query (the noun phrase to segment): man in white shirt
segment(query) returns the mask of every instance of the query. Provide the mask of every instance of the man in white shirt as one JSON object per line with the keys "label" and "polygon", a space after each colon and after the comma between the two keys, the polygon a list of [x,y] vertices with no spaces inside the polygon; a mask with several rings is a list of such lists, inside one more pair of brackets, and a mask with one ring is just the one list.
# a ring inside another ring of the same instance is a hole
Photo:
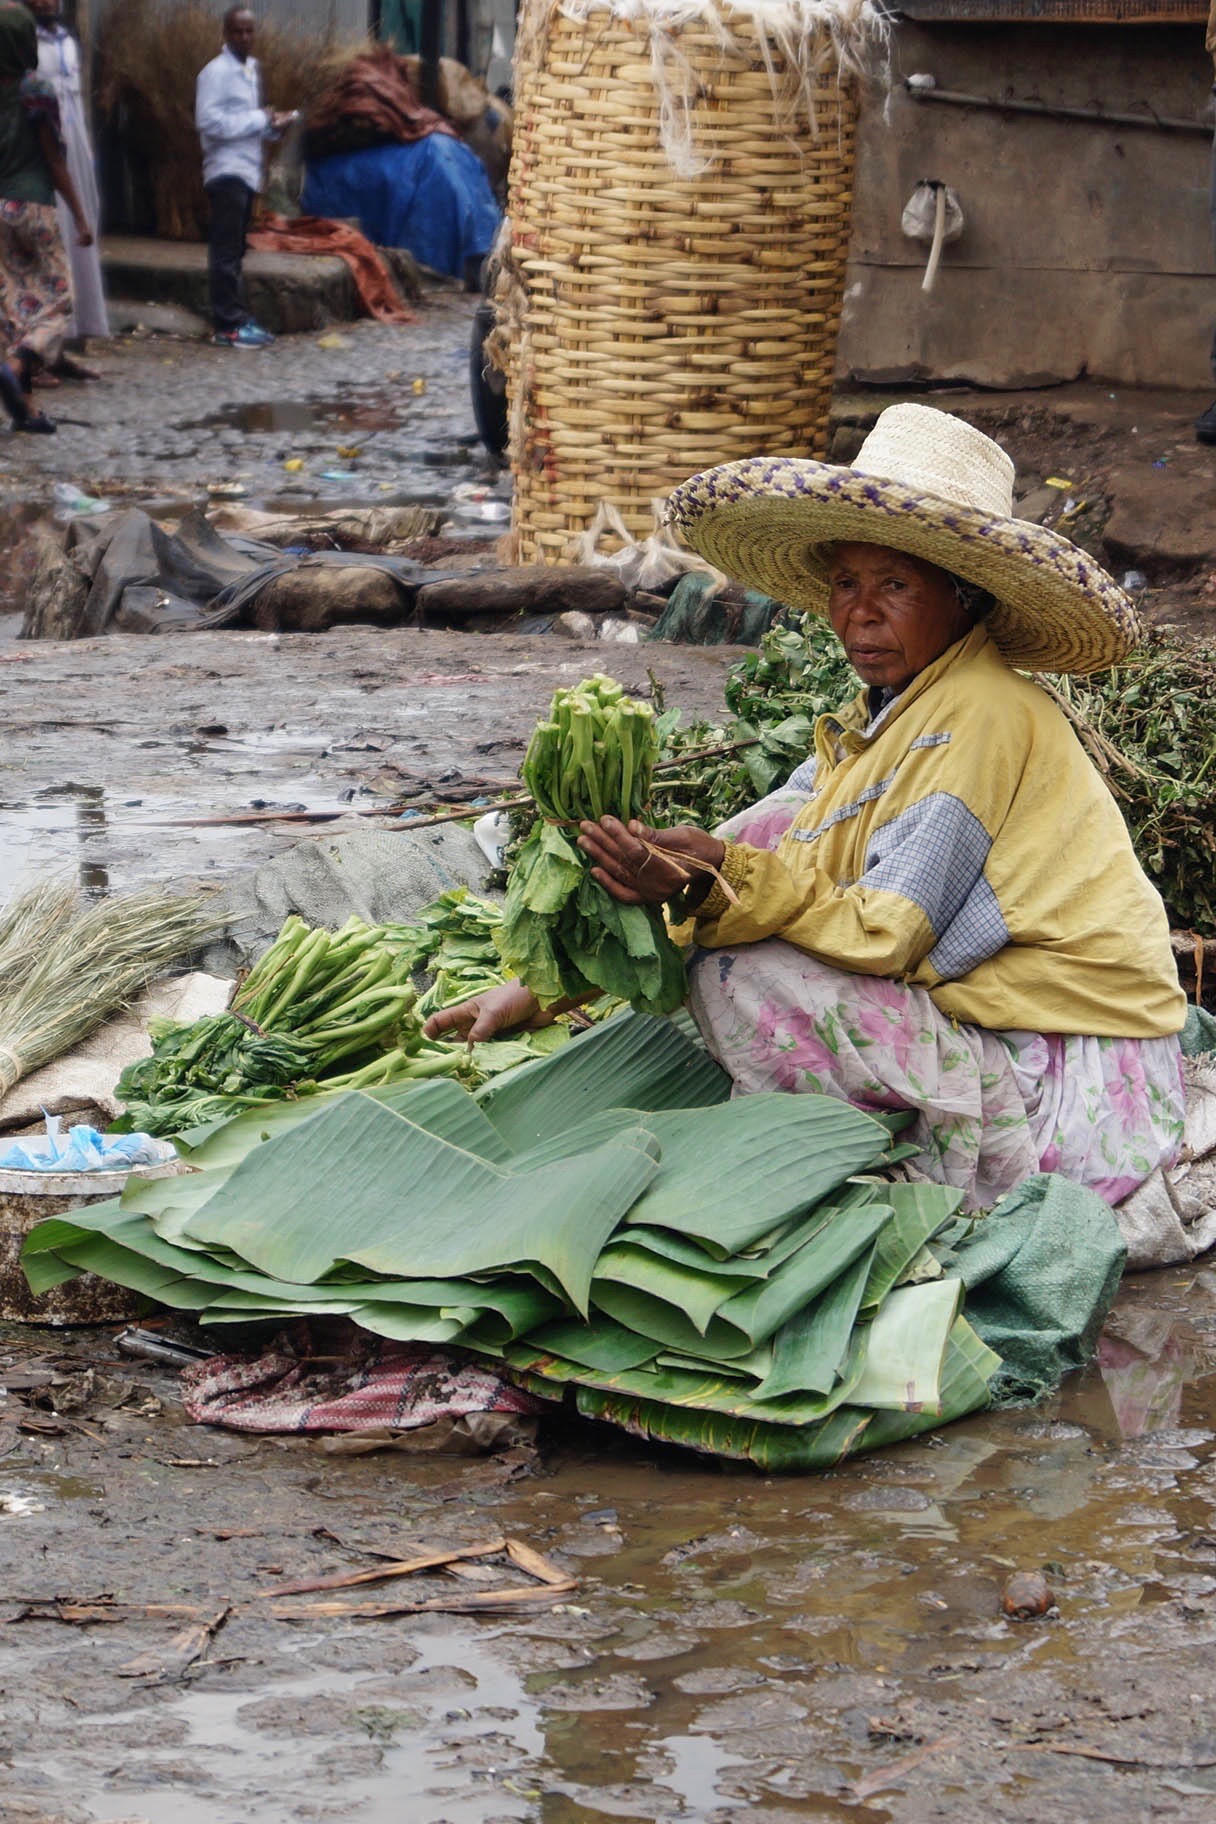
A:
{"label": "man in white shirt", "polygon": [[[76,38],[62,25],[61,0],[30,0],[37,21],[38,73],[52,83],[58,101],[67,167],[94,237],[91,246],[81,246],[71,213],[62,198],[58,199],[59,222],[70,266],[74,321],[72,334],[82,337],[108,337],[109,329],[97,236],[100,210],[95,165],[82,92],[80,51]],[[67,362],[69,371],[78,364]]]}
{"label": "man in white shirt", "polygon": [[252,207],[262,186],[264,142],[277,137],[296,115],[268,110],[261,105],[260,69],[252,53],[256,27],[252,12],[235,5],[223,17],[224,49],[198,73],[195,118],[202,145],[204,186],[210,203],[209,274],[214,343],[241,348],[265,347],[275,338],[252,320],[245,304],[241,271]]}

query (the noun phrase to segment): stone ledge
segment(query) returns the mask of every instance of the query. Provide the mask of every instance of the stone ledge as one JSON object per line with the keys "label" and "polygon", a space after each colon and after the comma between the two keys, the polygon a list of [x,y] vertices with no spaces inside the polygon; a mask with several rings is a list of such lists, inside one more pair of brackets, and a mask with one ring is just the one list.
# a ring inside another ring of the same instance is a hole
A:
{"label": "stone ledge", "polygon": [[[250,308],[256,320],[276,334],[319,330],[333,323],[350,321],[363,315],[354,281],[344,262],[335,257],[249,251],[243,264]],[[116,298],[175,305],[205,318],[208,310],[207,251],[205,244],[109,235],[102,240],[101,255],[108,293]]]}

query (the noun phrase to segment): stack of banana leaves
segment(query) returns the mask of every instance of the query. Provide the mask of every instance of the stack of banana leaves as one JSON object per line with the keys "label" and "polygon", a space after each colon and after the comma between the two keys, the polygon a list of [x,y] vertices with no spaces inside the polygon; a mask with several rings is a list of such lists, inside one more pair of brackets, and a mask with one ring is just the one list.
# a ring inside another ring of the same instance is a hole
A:
{"label": "stack of banana leaves", "polygon": [[471,1094],[452,1080],[381,1086],[251,1111],[195,1135],[187,1174],[128,1186],[121,1199],[44,1220],[27,1239],[23,1264],[36,1293],[87,1269],[212,1325],[338,1314],[381,1336],[450,1345],[495,1362],[530,1388],[646,1435],[774,1468],[816,1469],[983,1407],[1001,1362],[962,1314],[963,1280],[951,1264],[971,1225],[957,1217],[958,1192],[883,1178],[902,1150],[891,1124],[826,1097],[776,1094],[729,1099],[729,1081],[682,1023],[626,1013]]}

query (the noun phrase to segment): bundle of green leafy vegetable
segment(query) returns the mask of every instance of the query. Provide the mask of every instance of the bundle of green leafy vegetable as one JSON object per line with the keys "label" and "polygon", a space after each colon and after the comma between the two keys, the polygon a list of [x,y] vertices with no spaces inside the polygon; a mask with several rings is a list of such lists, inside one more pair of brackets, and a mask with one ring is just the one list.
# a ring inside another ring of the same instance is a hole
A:
{"label": "bundle of green leafy vegetable", "polygon": [[439,1009],[471,997],[501,983],[505,978],[495,939],[502,922],[501,906],[471,893],[466,887],[449,889],[407,921],[384,926],[385,940],[397,948],[416,977],[424,972],[432,978],[419,995],[418,1014],[424,1019]]}
{"label": "bundle of green leafy vegetable", "polygon": [[338,933],[312,928],[293,915],[238,989],[227,1012],[184,1024],[166,1020],[151,1021],[152,1054],[123,1071],[117,1090],[126,1111],[120,1126],[154,1134],[176,1133],[254,1107],[327,1089],[356,1088],[461,1071],[464,1061],[461,1051],[424,1040],[409,956],[382,929],[352,917]]}
{"label": "bundle of green leafy vegetable", "polygon": [[576,844],[578,822],[611,814],[626,822],[643,814],[649,798],[658,744],[651,708],[628,698],[615,682],[599,674],[575,688],[556,692],[548,718],[536,728],[521,771],[539,814],[512,867],[497,944],[507,972],[524,980],[544,1005],[599,989],[652,1013],[670,1012],[683,1002],[687,986],[681,954],[669,938],[660,909],[619,903],[592,878],[589,861]]}

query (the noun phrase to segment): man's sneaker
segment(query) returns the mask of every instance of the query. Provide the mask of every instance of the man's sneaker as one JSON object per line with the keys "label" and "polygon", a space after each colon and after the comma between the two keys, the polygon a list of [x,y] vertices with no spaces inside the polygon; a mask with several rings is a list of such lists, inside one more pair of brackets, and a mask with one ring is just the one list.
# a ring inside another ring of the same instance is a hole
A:
{"label": "man's sneaker", "polygon": [[255,323],[249,322],[232,331],[216,331],[212,338],[213,345],[237,348],[263,348],[273,344],[275,337]]}
{"label": "man's sneaker", "polygon": [[1216,401],[1195,422],[1194,430],[1197,441],[1209,445],[1216,444]]}

